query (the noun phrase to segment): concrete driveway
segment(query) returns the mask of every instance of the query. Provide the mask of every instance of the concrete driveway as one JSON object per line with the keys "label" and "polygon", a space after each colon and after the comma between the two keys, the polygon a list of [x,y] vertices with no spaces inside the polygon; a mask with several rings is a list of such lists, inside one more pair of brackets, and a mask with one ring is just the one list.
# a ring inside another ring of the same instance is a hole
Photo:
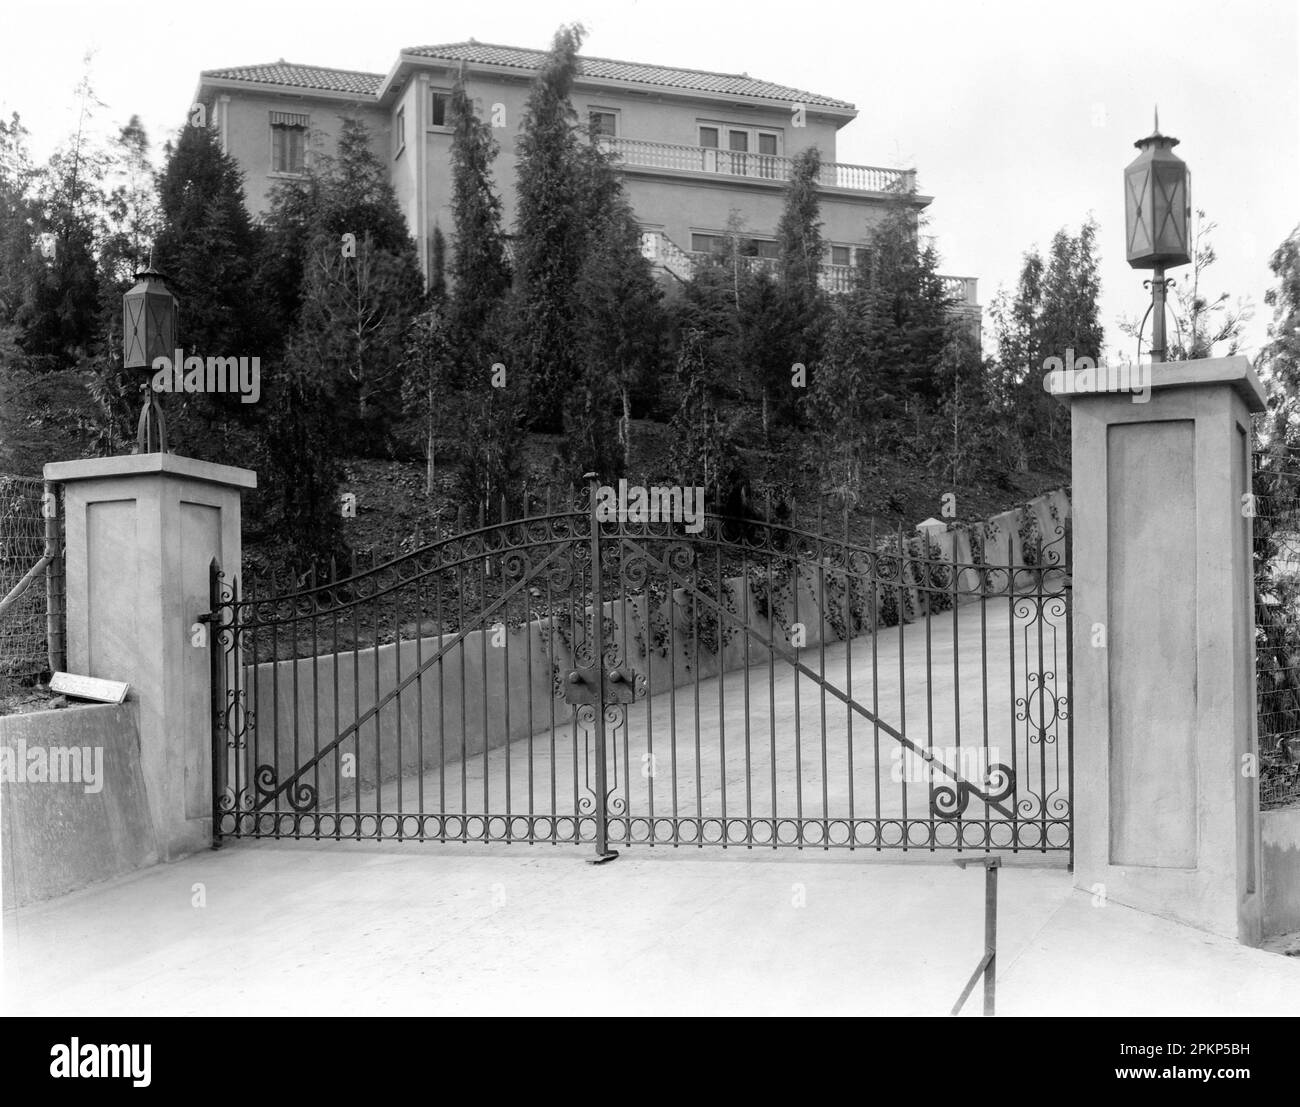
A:
{"label": "concrete driveway", "polygon": [[[681,849],[629,851],[610,864],[591,867],[578,847],[260,842],[204,853],[5,917],[5,999],[8,1014],[459,1014],[945,1014],[983,951],[983,873],[939,860],[881,860],[873,855],[783,853],[763,856]],[[1065,871],[1012,863],[1000,876],[999,1014],[1300,1014],[1300,962],[1253,949],[1072,893]],[[967,1010],[979,1014],[978,991]]]}

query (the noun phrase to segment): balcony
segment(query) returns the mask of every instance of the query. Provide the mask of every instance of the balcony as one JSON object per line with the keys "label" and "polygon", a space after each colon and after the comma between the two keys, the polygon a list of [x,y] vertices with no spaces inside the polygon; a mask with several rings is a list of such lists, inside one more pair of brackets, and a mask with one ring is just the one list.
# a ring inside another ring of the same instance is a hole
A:
{"label": "balcony", "polygon": [[[713,255],[703,252],[684,252],[664,234],[657,231],[643,231],[642,236],[642,254],[650,261],[681,281],[689,281],[699,267],[713,262]],[[945,293],[958,311],[978,311],[977,278],[940,275],[940,280]],[[819,271],[819,285],[831,294],[847,292],[852,288],[855,272],[855,267],[823,264]],[[776,276],[779,262],[772,258],[739,255],[736,260],[742,272],[764,271]]]}
{"label": "balcony", "polygon": [[[706,174],[779,183],[790,181],[795,159],[782,156],[603,136],[599,139],[603,148],[616,154],[626,167],[661,169],[692,174]],[[915,171],[824,162],[819,173],[819,183],[824,187],[850,191],[876,193],[907,192],[915,189]]]}

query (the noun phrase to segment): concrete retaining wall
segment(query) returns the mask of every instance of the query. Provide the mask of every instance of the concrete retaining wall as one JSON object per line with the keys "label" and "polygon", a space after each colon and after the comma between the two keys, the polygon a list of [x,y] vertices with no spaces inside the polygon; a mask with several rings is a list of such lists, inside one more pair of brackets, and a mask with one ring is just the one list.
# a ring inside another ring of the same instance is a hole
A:
{"label": "concrete retaining wall", "polygon": [[[156,863],[160,856],[141,767],[137,703],[127,702],[121,705],[95,705],[0,717],[0,755],[5,761],[5,780],[0,789],[4,905],[7,910],[46,899]],[[52,756],[55,750],[70,751],[74,747],[93,758],[102,750],[102,772],[96,781],[89,761],[77,782],[68,782],[70,758]],[[53,770],[41,774],[36,765],[62,761],[61,782],[21,779],[25,776],[56,775]]]}
{"label": "concrete retaining wall", "polygon": [[1300,931],[1300,808],[1261,811],[1262,878],[1264,902],[1263,932],[1266,937]]}

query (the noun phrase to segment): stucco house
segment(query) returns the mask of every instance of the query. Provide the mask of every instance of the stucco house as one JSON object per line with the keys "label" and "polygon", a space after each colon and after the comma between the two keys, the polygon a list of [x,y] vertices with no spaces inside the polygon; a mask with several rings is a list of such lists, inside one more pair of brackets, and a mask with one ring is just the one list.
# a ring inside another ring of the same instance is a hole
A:
{"label": "stucco house", "polygon": [[[602,142],[619,156],[630,201],[643,230],[643,249],[667,277],[683,280],[717,244],[738,212],[751,265],[775,257],[777,226],[794,155],[814,144],[822,152],[821,214],[827,249],[821,280],[832,292],[846,287],[869,226],[882,215],[890,190],[915,186],[915,171],[838,163],[835,156],[838,131],[858,115],[852,103],[741,74],[737,75],[583,56],[571,98],[581,120],[593,124]],[[391,178],[427,272],[433,227],[451,228],[449,95],[456,72],[463,72],[467,91],[479,114],[497,128],[500,151],[494,170],[508,228],[516,213],[514,137],[519,131],[530,83],[546,58],[544,51],[470,42],[404,48],[387,75],[279,62],[203,71],[194,100],[204,105],[224,147],[244,168],[249,210],[263,212],[276,179],[301,174],[314,155],[331,150],[346,116],[362,118],[391,167]],[[978,331],[979,312],[975,278],[947,277],[948,290]],[[916,194],[914,204],[923,209],[932,198]]]}

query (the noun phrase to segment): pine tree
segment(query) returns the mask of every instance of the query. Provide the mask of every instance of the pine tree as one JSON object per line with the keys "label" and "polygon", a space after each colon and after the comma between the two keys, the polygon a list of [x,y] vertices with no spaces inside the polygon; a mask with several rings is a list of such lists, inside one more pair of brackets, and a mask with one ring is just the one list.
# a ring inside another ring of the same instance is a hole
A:
{"label": "pine tree", "polygon": [[610,480],[625,473],[630,457],[630,425],[635,399],[645,394],[659,375],[666,328],[660,294],[649,263],[641,252],[641,232],[610,156],[594,140],[580,151],[587,237],[582,265],[573,290],[578,375],[566,398],[564,414],[568,459],[573,473],[595,471]]}
{"label": "pine tree", "polygon": [[577,67],[577,54],[583,33],[580,25],[562,27],[556,34],[548,57],[532,85],[524,113],[517,172],[518,206],[514,311],[514,372],[521,372],[528,388],[531,423],[537,429],[560,430],[565,390],[577,376],[573,290],[582,268],[587,230],[583,223],[582,180],[576,115],[569,99]]}
{"label": "pine tree", "polygon": [[103,181],[106,157],[92,138],[95,110],[103,106],[92,90],[88,68],[76,90],[78,105],[78,127],[38,176],[36,241],[24,266],[23,297],[15,319],[21,330],[21,345],[27,353],[44,357],[44,368],[63,368],[93,351],[98,338],[98,278],[95,257],[103,216]]}
{"label": "pine tree", "polygon": [[1207,219],[1205,211],[1198,209],[1192,243],[1192,264],[1189,278],[1174,284],[1171,296],[1175,325],[1167,361],[1203,359],[1215,356],[1217,348],[1223,346],[1223,356],[1237,354],[1244,325],[1252,316],[1252,310],[1240,302],[1235,305],[1229,304],[1229,294],[1225,291],[1211,299],[1203,289],[1205,275],[1218,259],[1211,237],[1218,225]]}
{"label": "pine tree", "polygon": [[446,239],[436,222],[430,240],[430,258],[428,286],[428,299],[431,304],[443,304],[448,298],[448,289],[446,275]]}
{"label": "pine tree", "polygon": [[[818,184],[821,169],[820,152],[811,146],[795,157],[777,232],[780,255],[776,326],[772,335],[773,344],[758,362],[764,436],[768,438],[773,417],[783,425],[792,424],[809,378],[815,378],[817,364],[821,360],[827,308],[826,299],[818,283],[824,246],[821,230]],[[794,386],[795,365],[803,365],[801,389]]]}
{"label": "pine tree", "polygon": [[489,126],[476,117],[461,75],[453,83],[450,107],[453,130],[451,148],[452,177],[453,255],[450,270],[453,299],[453,320],[462,342],[476,346],[485,340],[484,327],[496,316],[510,286],[510,270],[506,262],[501,203],[493,184],[491,167],[498,150]]}
{"label": "pine tree", "polygon": [[12,328],[24,294],[26,266],[32,261],[32,242],[30,226],[35,219],[35,202],[32,194],[33,170],[27,148],[27,131],[16,111],[8,123],[0,118],[0,331]]}
{"label": "pine tree", "polygon": [[[242,173],[234,159],[222,151],[213,129],[188,125],[164,148],[165,164],[158,177],[158,197],[162,224],[155,243],[154,262],[178,300],[177,343],[189,357],[259,357],[264,378],[270,368],[267,359],[283,321],[263,308],[256,280],[262,237],[245,208]],[[259,405],[243,404],[237,395],[196,392],[166,396],[164,406],[172,439],[186,454],[236,465],[247,456],[250,428],[260,417]]]}
{"label": "pine tree", "polygon": [[[401,368],[407,329],[421,305],[423,285],[415,249],[382,162],[373,153],[365,125],[356,119],[344,119],[335,158],[322,158],[310,175],[317,179],[295,197],[286,197],[281,209],[289,217],[280,232],[291,249],[301,246],[301,236],[306,235],[301,305],[293,346],[329,380],[329,387],[340,403],[339,426],[358,451],[385,452],[388,447],[388,435],[401,409]],[[289,272],[299,263],[294,259],[280,263]]]}
{"label": "pine tree", "polygon": [[285,563],[304,569],[314,566],[323,572],[333,558],[341,558],[345,548],[341,531],[338,490],[340,481],[335,396],[320,381],[312,348],[298,337],[289,341],[282,368],[263,386],[268,409],[266,433],[260,453],[258,468],[265,486],[265,532],[273,535]]}

